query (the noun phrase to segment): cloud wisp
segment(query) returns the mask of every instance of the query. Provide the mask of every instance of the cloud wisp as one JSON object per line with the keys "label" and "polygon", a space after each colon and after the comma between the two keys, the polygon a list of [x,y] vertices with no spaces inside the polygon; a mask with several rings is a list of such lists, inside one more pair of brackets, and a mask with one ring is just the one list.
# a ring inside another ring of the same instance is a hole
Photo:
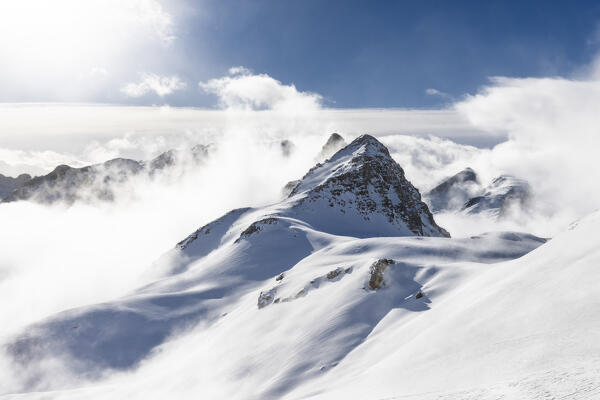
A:
{"label": "cloud wisp", "polygon": [[151,73],[143,73],[139,82],[135,83],[129,83],[121,88],[121,92],[130,97],[137,98],[144,96],[152,92],[161,98],[171,94],[176,91],[185,89],[187,85],[177,75],[167,76],[161,76]]}

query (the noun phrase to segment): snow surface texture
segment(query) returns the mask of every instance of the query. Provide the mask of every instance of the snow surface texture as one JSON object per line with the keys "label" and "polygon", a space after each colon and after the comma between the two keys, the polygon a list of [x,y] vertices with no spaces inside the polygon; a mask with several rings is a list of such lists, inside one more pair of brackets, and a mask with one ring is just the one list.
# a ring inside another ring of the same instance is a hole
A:
{"label": "snow surface texture", "polygon": [[[572,226],[572,230],[548,242],[526,233],[502,232],[457,239],[446,238],[413,187],[387,159],[384,146],[365,135],[310,171],[288,199],[268,207],[237,209],[195,231],[155,263],[149,272],[157,277],[154,282],[113,301],[69,310],[33,325],[4,343],[13,376],[0,383],[3,398],[123,398],[300,399],[309,398],[414,399],[589,398],[600,395],[600,346],[598,342],[600,299],[594,295],[600,252],[595,233],[600,217],[598,213]],[[407,210],[399,209],[389,185],[402,188],[399,198],[409,198]],[[420,228],[402,218],[417,211]],[[369,198],[375,206],[361,207]],[[389,173],[376,175],[384,166]]]}

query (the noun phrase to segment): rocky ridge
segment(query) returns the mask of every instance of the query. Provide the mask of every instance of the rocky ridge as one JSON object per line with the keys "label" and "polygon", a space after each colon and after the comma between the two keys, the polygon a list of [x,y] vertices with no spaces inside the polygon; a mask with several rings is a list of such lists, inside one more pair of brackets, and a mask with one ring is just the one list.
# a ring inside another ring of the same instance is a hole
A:
{"label": "rocky ridge", "polygon": [[209,154],[210,146],[196,145],[187,152],[172,150],[166,151],[150,161],[141,161],[123,158],[117,158],[98,164],[77,168],[66,165],[59,165],[51,173],[25,180],[2,198],[2,202],[12,202],[22,200],[29,200],[41,203],[50,204],[60,201],[71,203],[79,200],[94,201],[114,201],[116,185],[123,184],[133,177],[143,174],[152,177],[167,169],[174,167],[177,163],[183,161],[200,165]]}

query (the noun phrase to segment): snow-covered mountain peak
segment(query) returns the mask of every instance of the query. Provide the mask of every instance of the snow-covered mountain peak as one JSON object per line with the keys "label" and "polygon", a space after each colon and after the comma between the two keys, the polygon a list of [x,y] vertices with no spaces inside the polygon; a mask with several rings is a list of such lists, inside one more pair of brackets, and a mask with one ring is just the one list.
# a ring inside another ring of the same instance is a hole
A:
{"label": "snow-covered mountain peak", "polygon": [[403,169],[392,159],[387,148],[371,135],[362,135],[336,153],[327,161],[312,168],[303,178],[289,196],[297,202],[296,209],[302,209],[302,219],[321,226],[323,214],[327,209],[327,220],[339,224],[347,230],[343,231],[337,228],[335,233],[363,237],[372,235],[429,236],[450,236],[447,232],[436,224],[426,204],[421,201],[420,193],[405,177]]}
{"label": "snow-covered mountain peak", "polygon": [[[310,190],[314,189],[324,184],[331,179],[343,175],[349,171],[361,169],[368,170],[375,166],[375,163],[382,164],[395,164],[395,162],[391,157],[387,148],[372,136],[366,134],[359,137],[337,152],[329,159],[322,163],[320,163],[311,168],[291,194],[291,196]],[[403,176],[404,173],[400,167]]]}

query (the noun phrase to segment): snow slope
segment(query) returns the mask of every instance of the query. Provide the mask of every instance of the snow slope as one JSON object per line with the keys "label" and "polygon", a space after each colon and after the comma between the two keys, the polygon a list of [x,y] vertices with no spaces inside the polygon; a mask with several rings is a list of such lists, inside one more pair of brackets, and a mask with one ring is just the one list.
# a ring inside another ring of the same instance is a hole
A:
{"label": "snow slope", "polygon": [[548,398],[591,399],[600,398],[600,296],[597,285],[600,276],[600,240],[596,234],[600,216],[598,212],[581,221],[578,225],[520,259],[494,265],[454,288],[448,297],[435,302],[429,311],[408,322],[400,315],[389,314],[377,327],[367,341],[318,382],[312,382],[288,398],[457,399],[544,399]]}
{"label": "snow slope", "polygon": [[[491,263],[517,257],[540,245],[544,241],[524,234],[492,234],[470,239],[406,237],[361,239],[333,236],[299,225],[275,224],[238,243],[231,236],[227,245],[190,263],[185,271],[165,278],[126,297],[112,302],[68,311],[32,327],[8,349],[20,376],[26,376],[29,387],[16,390],[64,389],[84,385],[89,386],[84,396],[149,398],[190,397],[200,394],[212,398],[279,398],[298,386],[326,374],[371,339],[374,330],[391,314],[409,321],[432,311],[433,307],[461,282],[489,267]],[[380,258],[394,259],[384,276],[386,287],[375,291],[368,289],[371,265]],[[139,368],[136,372],[94,383],[109,371],[128,371]],[[272,293],[273,302],[260,306],[264,293]],[[58,398],[73,394],[77,398],[81,391],[52,393]],[[293,255],[288,246],[295,234],[300,241],[294,240]]]}

